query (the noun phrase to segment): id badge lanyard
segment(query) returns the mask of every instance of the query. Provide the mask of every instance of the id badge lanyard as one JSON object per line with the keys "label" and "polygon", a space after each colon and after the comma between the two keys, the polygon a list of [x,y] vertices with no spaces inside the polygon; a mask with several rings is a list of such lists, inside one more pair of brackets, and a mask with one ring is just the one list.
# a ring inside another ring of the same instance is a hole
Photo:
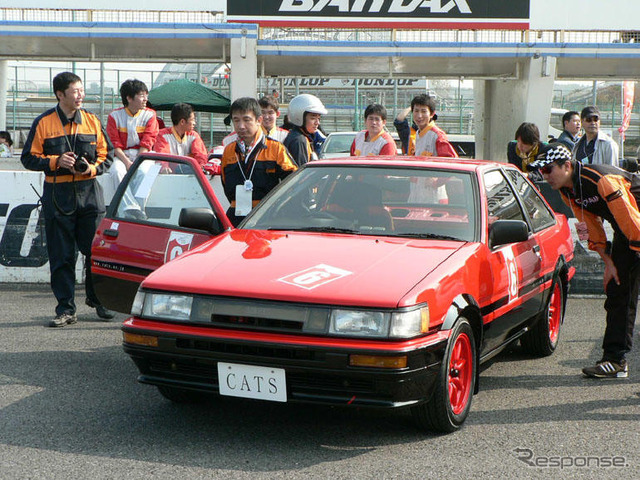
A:
{"label": "id badge lanyard", "polygon": [[[254,158],[252,166],[248,176],[248,178],[239,160],[238,165],[245,183],[236,186],[235,193],[236,200],[235,215],[238,216],[245,216],[249,214],[252,209],[252,201],[253,183],[251,179],[257,162],[255,158]],[[245,157],[245,161],[257,147],[257,145],[255,145],[251,152]]]}
{"label": "id badge lanyard", "polygon": [[580,221],[575,224],[576,232],[580,241],[588,240],[588,231],[586,222],[584,220],[584,202],[582,189],[581,174],[582,164],[579,160],[576,164],[576,168],[578,169],[578,182],[580,195],[581,217]]}

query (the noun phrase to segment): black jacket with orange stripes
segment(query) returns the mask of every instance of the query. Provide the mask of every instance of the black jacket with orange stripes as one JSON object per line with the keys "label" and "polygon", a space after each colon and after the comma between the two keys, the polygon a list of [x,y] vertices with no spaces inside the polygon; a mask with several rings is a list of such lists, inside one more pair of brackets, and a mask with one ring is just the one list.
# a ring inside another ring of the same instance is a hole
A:
{"label": "black jacket with orange stripes", "polygon": [[298,168],[283,145],[277,141],[262,135],[248,156],[245,161],[237,141],[231,143],[226,146],[221,160],[222,176],[222,181],[225,193],[231,205],[235,208],[235,189],[237,185],[241,185],[249,178],[253,184],[252,198],[254,206],[283,179]]}
{"label": "black jacket with orange stripes", "polygon": [[579,162],[575,162],[572,178],[573,190],[565,188],[559,189],[564,201],[571,207],[574,214],[579,221],[586,221],[589,235],[589,248],[593,250],[599,247],[606,248],[606,236],[601,219],[608,221],[616,232],[625,236],[629,241],[630,248],[640,252],[640,213],[638,206],[640,199],[640,175],[628,172],[614,166],[598,164],[584,165]]}
{"label": "black jacket with orange stripes", "polygon": [[[113,159],[113,148],[97,116],[83,109],[78,109],[71,121],[57,106],[48,110],[35,119],[31,128],[22,153],[21,162],[29,170],[41,171],[45,172],[45,182],[51,183],[54,181],[60,183],[64,182],[88,180],[105,172],[111,164]],[[64,153],[71,151],[79,157],[84,157],[90,165],[90,175],[78,174],[73,175],[71,171],[56,166],[58,157]]]}

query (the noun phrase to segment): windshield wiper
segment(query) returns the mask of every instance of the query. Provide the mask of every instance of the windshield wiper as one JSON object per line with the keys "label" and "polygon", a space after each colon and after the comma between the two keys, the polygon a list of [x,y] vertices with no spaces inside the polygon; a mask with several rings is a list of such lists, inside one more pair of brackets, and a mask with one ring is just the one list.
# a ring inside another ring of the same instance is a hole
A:
{"label": "windshield wiper", "polygon": [[457,237],[447,235],[443,235],[430,233],[400,233],[395,235],[398,237],[423,238],[424,239],[439,239],[444,240],[461,241],[465,242],[466,240],[461,239]]}
{"label": "windshield wiper", "polygon": [[357,234],[361,233],[356,230],[346,228],[342,228],[329,226],[308,226],[304,227],[289,228],[288,230],[300,231],[321,232],[340,233]]}

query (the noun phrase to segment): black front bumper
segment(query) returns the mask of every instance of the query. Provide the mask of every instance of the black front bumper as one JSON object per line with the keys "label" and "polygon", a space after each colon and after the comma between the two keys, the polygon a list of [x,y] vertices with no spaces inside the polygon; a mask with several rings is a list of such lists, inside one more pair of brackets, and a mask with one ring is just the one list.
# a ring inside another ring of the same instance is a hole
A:
{"label": "black front bumper", "polygon": [[302,346],[262,342],[208,338],[142,331],[124,326],[122,331],[157,336],[159,340],[159,347],[146,347],[124,343],[124,351],[130,355],[140,371],[138,379],[141,383],[187,389],[211,393],[219,393],[217,363],[224,362],[284,369],[286,373],[287,401],[339,405],[382,407],[400,407],[414,405],[428,400],[439,372],[447,342],[403,352],[407,357],[407,368],[397,369],[349,366],[349,356],[353,354],[386,356],[398,356],[398,351],[372,351],[367,349]]}

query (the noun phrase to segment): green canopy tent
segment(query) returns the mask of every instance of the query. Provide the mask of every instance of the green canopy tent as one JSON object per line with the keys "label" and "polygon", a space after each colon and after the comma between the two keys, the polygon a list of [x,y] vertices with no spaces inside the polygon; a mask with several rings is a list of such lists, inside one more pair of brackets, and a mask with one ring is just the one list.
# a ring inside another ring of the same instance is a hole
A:
{"label": "green canopy tent", "polygon": [[191,104],[195,111],[229,114],[230,100],[224,96],[211,89],[204,86],[185,79],[172,81],[161,86],[153,89],[149,93],[149,102],[151,102],[153,109],[160,111],[170,111],[175,103],[186,103]]}

